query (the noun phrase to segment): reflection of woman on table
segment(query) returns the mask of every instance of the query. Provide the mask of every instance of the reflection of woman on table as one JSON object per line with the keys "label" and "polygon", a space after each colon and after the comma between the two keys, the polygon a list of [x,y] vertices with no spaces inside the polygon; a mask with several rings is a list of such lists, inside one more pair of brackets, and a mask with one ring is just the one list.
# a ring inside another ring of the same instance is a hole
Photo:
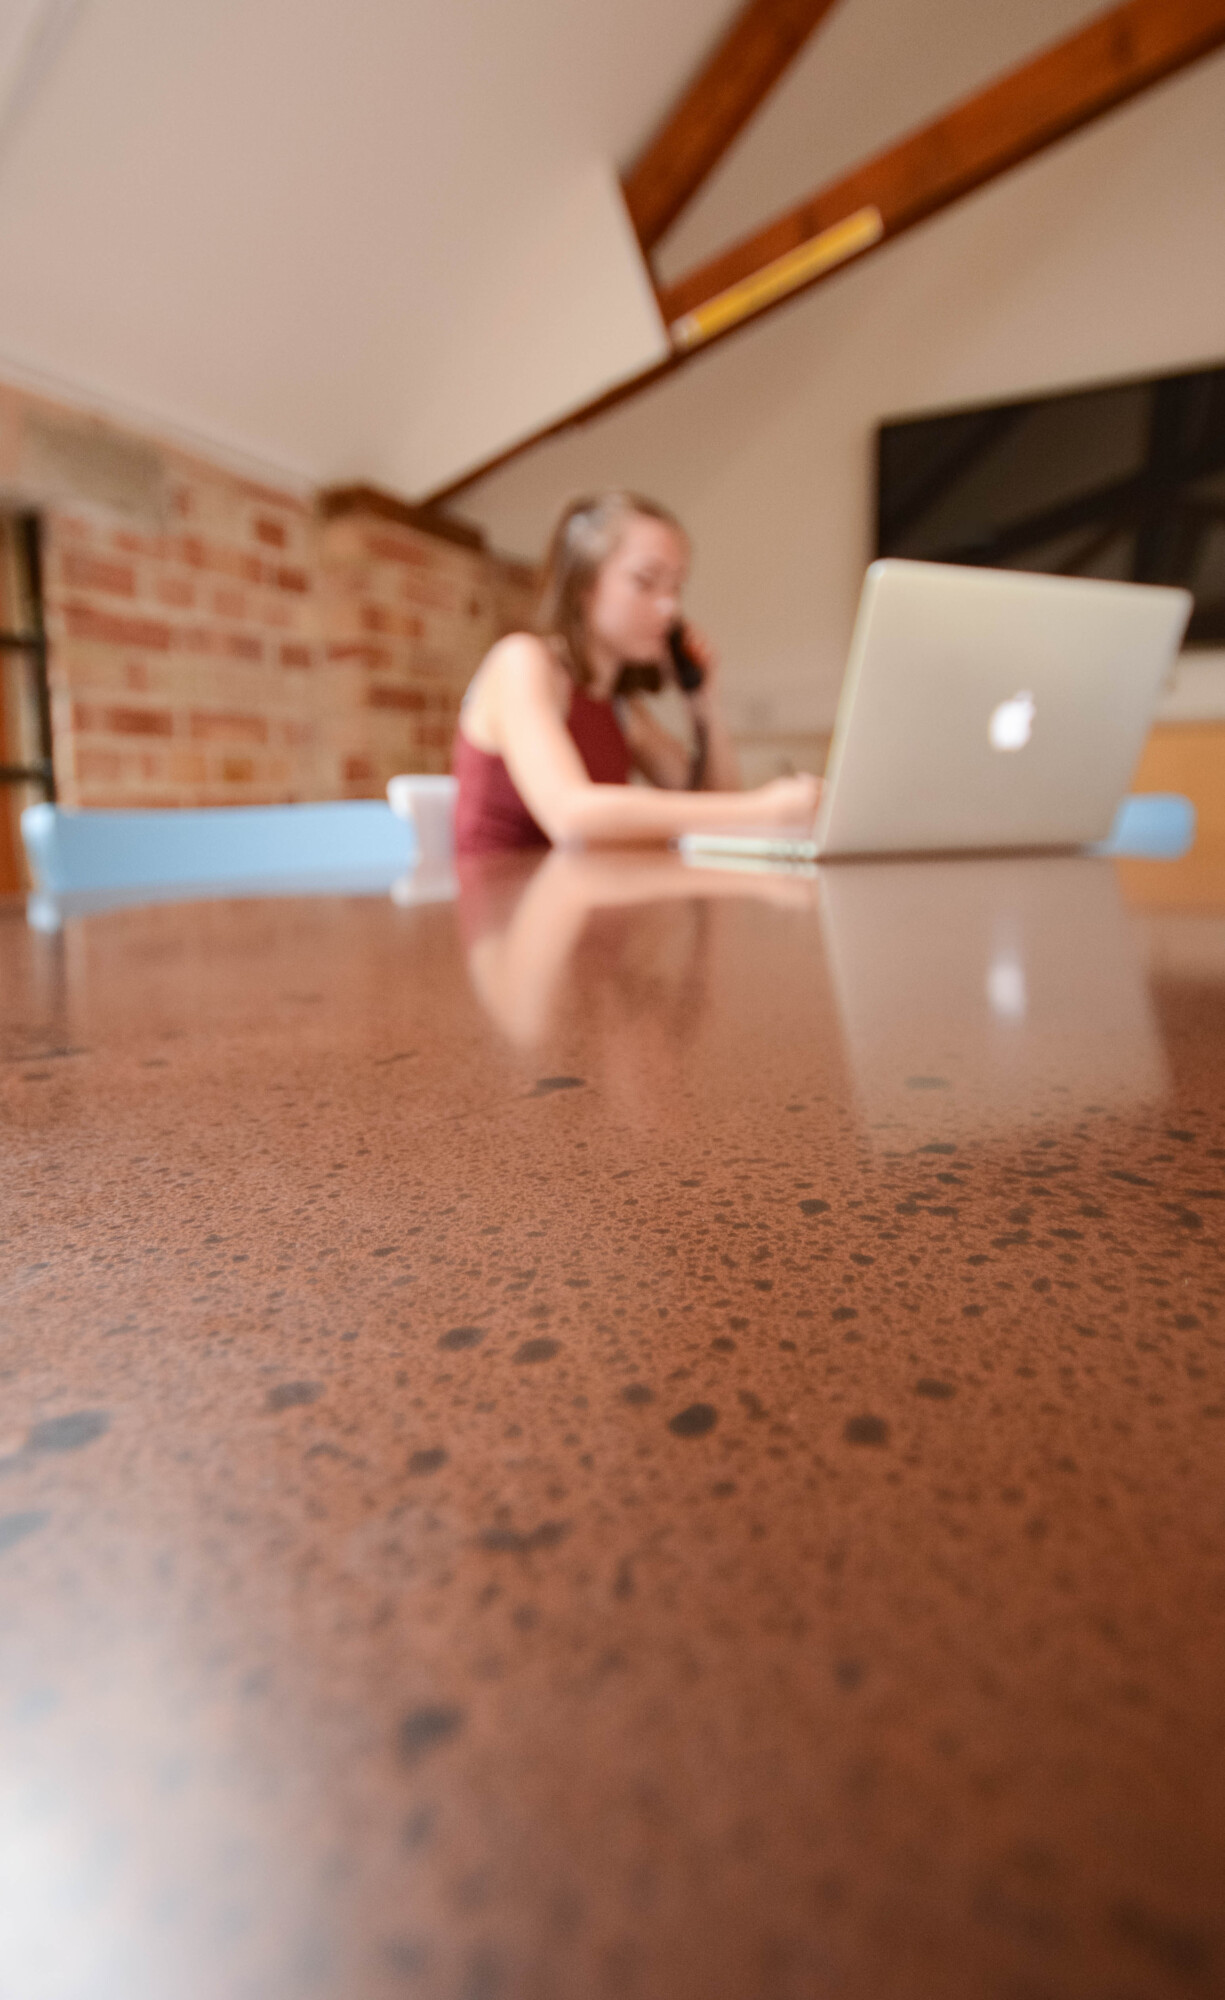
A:
{"label": "reflection of woman on table", "polygon": [[[816,884],[790,874],[689,868],[674,855],[555,852],[545,858],[524,883],[516,868],[495,858],[460,862],[460,915],[473,987],[484,1009],[511,1042],[530,1047],[545,1037],[588,923],[596,912],[683,903],[701,926],[702,906],[712,899],[752,897],[784,909],[812,908]],[[625,1002],[624,947],[603,958],[601,984],[614,986],[619,1001]],[[683,979],[687,1025],[692,1027],[691,1009],[701,1003],[699,968],[690,964]],[[671,913],[656,943],[664,952],[683,935]]]}
{"label": "reflection of woman on table", "polygon": [[[632,495],[613,493],[568,507],[555,533],[546,569],[537,633],[516,633],[499,641],[483,661],[465,695],[455,741],[454,768],[459,785],[455,848],[460,855],[552,844],[662,843],[686,831],[807,828],[814,818],[820,784],[808,775],[781,778],[747,793],[741,790],[736,755],[721,712],[716,655],[693,627],[678,625],[689,552],[681,527],[662,508]],[[663,728],[640,694],[624,692],[627,668],[658,679],[672,666],[668,635],[676,629],[701,680],[688,695],[698,755]],[[631,769],[649,782],[630,787]]]}

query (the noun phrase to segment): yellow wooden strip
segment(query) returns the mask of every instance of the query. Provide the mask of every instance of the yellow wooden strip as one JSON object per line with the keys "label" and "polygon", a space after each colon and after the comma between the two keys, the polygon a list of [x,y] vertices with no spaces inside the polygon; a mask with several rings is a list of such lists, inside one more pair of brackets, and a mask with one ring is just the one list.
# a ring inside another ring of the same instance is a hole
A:
{"label": "yellow wooden strip", "polygon": [[880,240],[885,231],[880,209],[870,205],[852,214],[681,317],[669,329],[675,346],[688,349],[720,332]]}

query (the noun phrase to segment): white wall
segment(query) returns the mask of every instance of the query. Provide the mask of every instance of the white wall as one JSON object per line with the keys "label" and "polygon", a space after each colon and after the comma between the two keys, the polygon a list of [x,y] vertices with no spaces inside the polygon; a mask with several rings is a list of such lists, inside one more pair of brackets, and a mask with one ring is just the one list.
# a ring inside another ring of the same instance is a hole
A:
{"label": "white wall", "polygon": [[614,174],[604,162],[591,161],[576,169],[559,192],[505,239],[481,276],[485,297],[474,296],[467,311],[456,315],[449,339],[449,373],[456,390],[449,396],[413,395],[396,422],[390,412],[373,464],[375,478],[412,465],[424,490],[488,459],[544,422],[664,359],[669,345],[650,280]]}
{"label": "white wall", "polygon": [[532,559],[540,553],[551,519],[568,496],[593,486],[628,483],[673,505],[690,527],[698,551],[689,603],[693,615],[722,644],[734,725],[751,732],[820,729],[832,719],[862,569],[870,550],[872,430],[883,416],[1225,358],[1225,55],[1219,55],[1112,116],[693,363],[663,384],[597,422],[541,447],[461,496],[461,511],[484,524],[498,547]]}

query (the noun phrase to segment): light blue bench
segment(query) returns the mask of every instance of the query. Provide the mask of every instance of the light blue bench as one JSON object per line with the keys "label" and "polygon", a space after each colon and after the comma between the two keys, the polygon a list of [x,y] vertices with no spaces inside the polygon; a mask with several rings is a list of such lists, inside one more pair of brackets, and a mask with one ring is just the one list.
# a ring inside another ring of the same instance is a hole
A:
{"label": "light blue bench", "polygon": [[1170,793],[1130,794],[1120,803],[1109,837],[1092,851],[1105,855],[1162,860],[1177,859],[1189,851],[1195,839],[1196,817],[1193,802],[1182,795]]}
{"label": "light blue bench", "polygon": [[39,927],[56,928],[59,916],[126,903],[223,895],[338,893],[384,893],[414,865],[418,847],[413,827],[381,801],[362,801],[202,810],[72,811],[42,803],[22,813],[22,833],[34,885],[29,918]]}
{"label": "light blue bench", "polygon": [[[43,803],[30,807],[22,814],[22,833],[36,891],[29,904],[30,921],[40,928],[57,929],[64,916],[131,903],[233,895],[387,893],[425,856],[412,821],[381,801],[360,801],[201,810],[73,811]],[[1105,855],[1174,860],[1188,851],[1195,836],[1193,803],[1178,794],[1131,795],[1120,804],[1109,838],[1092,851]],[[443,887],[422,881],[419,898],[405,890],[404,901],[455,893],[449,869],[443,866]]]}

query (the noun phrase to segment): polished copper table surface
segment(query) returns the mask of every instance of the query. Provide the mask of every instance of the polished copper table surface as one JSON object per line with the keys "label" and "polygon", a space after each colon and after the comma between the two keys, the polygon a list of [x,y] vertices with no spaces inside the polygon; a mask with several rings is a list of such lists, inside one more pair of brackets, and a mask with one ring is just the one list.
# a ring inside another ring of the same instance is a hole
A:
{"label": "polished copper table surface", "polygon": [[1137,2000],[1225,1992],[1225,1361],[1220,1226],[1225,1185],[1225,911],[1139,908],[1125,872],[1097,860],[893,864],[785,878],[685,871],[678,861],[548,857],[469,869],[460,902],[328,897],[115,909],[39,935],[14,902],[1,915],[0,1992],[4,2000],[811,2000]]}

